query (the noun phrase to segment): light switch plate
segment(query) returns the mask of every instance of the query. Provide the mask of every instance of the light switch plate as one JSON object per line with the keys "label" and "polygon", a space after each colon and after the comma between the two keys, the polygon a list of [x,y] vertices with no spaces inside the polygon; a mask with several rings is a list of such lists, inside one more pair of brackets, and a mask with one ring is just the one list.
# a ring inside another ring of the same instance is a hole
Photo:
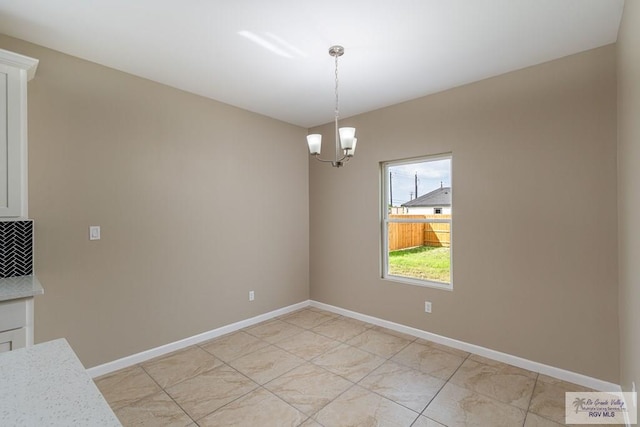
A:
{"label": "light switch plate", "polygon": [[89,240],[100,240],[101,236],[101,233],[100,226],[90,226],[89,229]]}

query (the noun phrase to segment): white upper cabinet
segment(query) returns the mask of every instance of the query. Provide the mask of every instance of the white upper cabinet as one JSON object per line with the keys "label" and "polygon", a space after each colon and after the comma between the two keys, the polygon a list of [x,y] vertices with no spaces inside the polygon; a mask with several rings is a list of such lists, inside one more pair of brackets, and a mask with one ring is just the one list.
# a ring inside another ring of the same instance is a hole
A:
{"label": "white upper cabinet", "polygon": [[27,211],[27,82],[33,78],[38,64],[38,60],[0,49],[0,217],[27,217]]}

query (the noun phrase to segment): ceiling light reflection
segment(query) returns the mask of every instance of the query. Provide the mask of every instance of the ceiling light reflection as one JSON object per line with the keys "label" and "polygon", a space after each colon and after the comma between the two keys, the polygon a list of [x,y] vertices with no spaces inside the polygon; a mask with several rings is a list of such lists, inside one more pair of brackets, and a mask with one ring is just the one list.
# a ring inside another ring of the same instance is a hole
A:
{"label": "ceiling light reflection", "polygon": [[273,53],[284,58],[292,58],[295,56],[304,58],[310,56],[285,40],[272,33],[265,33],[265,36],[273,40],[274,44],[265,38],[253,32],[245,30],[238,31],[238,34]]}
{"label": "ceiling light reflection", "polygon": [[293,56],[272,43],[268,41],[256,34],[249,31],[244,30],[237,33],[264,48],[280,56],[287,58],[293,58]]}
{"label": "ceiling light reflection", "polygon": [[308,57],[308,54],[307,54],[285,40],[274,34],[269,32],[268,32],[264,34],[269,37],[278,43],[284,48],[300,57],[304,57],[304,58]]}

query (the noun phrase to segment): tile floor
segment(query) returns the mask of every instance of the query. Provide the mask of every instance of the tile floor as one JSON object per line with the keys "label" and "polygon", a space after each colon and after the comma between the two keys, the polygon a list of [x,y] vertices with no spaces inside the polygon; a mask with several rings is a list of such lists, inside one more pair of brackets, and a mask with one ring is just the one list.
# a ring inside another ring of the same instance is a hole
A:
{"label": "tile floor", "polygon": [[314,308],[307,308],[236,332],[96,379],[97,385],[124,426],[327,426],[410,426],[419,427],[488,426],[549,427],[562,425],[564,418],[564,391],[589,391],[582,387],[434,343]]}

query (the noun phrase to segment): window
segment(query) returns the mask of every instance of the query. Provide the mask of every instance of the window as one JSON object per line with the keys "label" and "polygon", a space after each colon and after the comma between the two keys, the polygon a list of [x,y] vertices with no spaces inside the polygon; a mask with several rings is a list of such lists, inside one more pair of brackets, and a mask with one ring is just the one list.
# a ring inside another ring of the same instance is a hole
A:
{"label": "window", "polygon": [[424,286],[452,289],[451,249],[452,213],[452,195],[451,174],[452,156],[448,154],[400,161],[393,161],[382,163],[383,200],[382,211],[382,278]]}

